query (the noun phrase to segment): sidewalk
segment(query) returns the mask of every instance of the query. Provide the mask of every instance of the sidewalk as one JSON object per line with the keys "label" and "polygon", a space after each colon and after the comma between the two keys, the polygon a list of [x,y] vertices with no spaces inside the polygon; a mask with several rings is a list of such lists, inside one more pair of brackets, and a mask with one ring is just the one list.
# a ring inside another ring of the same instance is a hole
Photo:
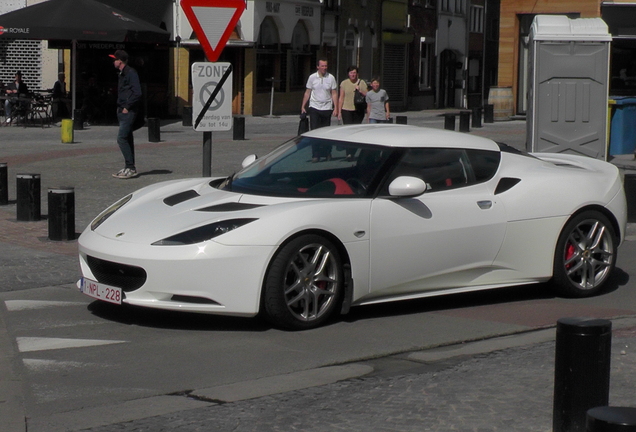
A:
{"label": "sidewalk", "polygon": [[[551,430],[554,363],[554,328],[519,335],[417,352],[407,352],[384,358],[367,360],[333,367],[350,367],[359,372],[353,378],[332,382],[325,379],[328,367],[310,371],[324,380],[283,376],[273,377],[267,386],[261,381],[240,383],[234,388],[195,389],[187,396],[202,403],[203,407],[143,418],[131,416],[129,420],[87,429],[96,432],[129,431],[338,431],[529,431],[546,432]],[[47,240],[47,190],[51,187],[69,186],[75,188],[76,231],[80,232],[105,207],[133,190],[159,181],[200,176],[202,172],[202,134],[173,121],[162,123],[160,143],[149,143],[146,128],[135,133],[139,178],[118,181],[110,176],[122,167],[122,158],[115,141],[116,126],[94,126],[75,132],[75,144],[61,144],[60,128],[0,127],[0,161],[8,164],[9,206],[0,206],[0,243],[3,255],[0,290],[7,291],[74,283],[77,276],[76,242],[51,242]],[[233,140],[233,131],[212,133],[212,175],[228,175],[237,170],[244,156],[255,153],[261,156],[282,142],[296,136],[298,116],[284,116],[276,118],[245,117],[245,140]],[[627,317],[613,321],[610,405],[635,406],[634,378],[636,374],[636,317]],[[16,176],[19,172],[41,174],[42,221],[23,223],[15,222]],[[507,143],[518,149],[525,149],[526,123],[520,119],[472,128],[470,133]],[[444,128],[443,110],[397,113],[407,118],[408,124]],[[636,170],[634,155],[622,155],[611,160],[628,174]],[[284,384],[290,382],[308,384],[292,389]],[[7,395],[0,395],[1,406]]]}

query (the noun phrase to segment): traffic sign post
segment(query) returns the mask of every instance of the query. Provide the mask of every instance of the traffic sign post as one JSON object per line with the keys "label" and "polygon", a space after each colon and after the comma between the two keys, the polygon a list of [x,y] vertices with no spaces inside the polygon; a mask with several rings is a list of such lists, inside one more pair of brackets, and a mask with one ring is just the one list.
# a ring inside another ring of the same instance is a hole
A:
{"label": "traffic sign post", "polygon": [[[203,139],[203,176],[207,177],[211,176],[212,131],[219,130],[230,130],[232,126],[232,65],[228,63],[194,63],[191,68],[193,87],[193,126],[195,130],[204,132]],[[198,39],[209,61],[216,62],[238,22],[246,6],[245,0],[181,0],[180,4]]]}
{"label": "traffic sign post", "polygon": [[193,128],[197,131],[226,131],[231,129],[232,123],[232,64],[222,62],[216,63],[202,62],[192,64],[191,71],[193,90]]}
{"label": "traffic sign post", "polygon": [[246,6],[245,0],[181,0],[180,4],[198,39],[209,61],[216,62],[221,52],[225,46],[238,22]]}
{"label": "traffic sign post", "polygon": [[211,177],[212,131],[226,131],[232,128],[232,65],[228,63],[197,62],[192,65],[191,70],[193,89],[193,128],[197,131],[203,131],[203,167],[202,172],[204,177]]}

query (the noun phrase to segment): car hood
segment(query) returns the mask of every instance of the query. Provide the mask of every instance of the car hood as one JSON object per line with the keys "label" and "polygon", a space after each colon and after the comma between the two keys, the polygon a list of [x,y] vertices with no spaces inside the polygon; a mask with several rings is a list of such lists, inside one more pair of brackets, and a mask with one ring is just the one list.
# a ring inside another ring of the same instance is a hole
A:
{"label": "car hood", "polygon": [[265,219],[299,207],[316,205],[327,200],[271,197],[248,195],[220,190],[210,186],[211,178],[203,178],[159,183],[134,192],[131,200],[113,214],[94,231],[101,236],[124,242],[149,244],[187,230],[219,221],[243,218]]}

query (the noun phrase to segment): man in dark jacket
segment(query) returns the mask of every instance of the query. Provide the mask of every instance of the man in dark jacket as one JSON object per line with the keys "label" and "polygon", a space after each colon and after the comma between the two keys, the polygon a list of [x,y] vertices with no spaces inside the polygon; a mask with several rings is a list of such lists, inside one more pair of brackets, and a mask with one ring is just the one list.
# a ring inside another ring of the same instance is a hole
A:
{"label": "man in dark jacket", "polygon": [[136,171],[134,149],[133,126],[135,118],[138,114],[139,105],[142,95],[141,87],[139,77],[136,71],[127,64],[129,57],[125,51],[118,50],[109,56],[115,60],[113,60],[115,68],[119,70],[117,107],[117,116],[119,123],[119,129],[117,141],[125,161],[125,167],[121,170],[113,175],[114,178],[126,179],[132,178],[138,175]]}

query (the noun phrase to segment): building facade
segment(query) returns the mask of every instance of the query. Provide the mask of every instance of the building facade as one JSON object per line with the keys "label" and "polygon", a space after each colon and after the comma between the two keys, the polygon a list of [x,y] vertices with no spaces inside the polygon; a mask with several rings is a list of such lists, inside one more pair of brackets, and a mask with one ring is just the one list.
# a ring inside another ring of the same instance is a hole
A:
{"label": "building facade", "polygon": [[[464,107],[480,103],[484,61],[479,25],[482,0],[433,0],[246,0],[246,8],[219,60],[233,63],[233,113],[247,115],[290,114],[299,112],[307,77],[314,72],[317,60],[325,57],[329,62],[329,71],[340,81],[346,79],[346,70],[351,65],[358,65],[361,78],[380,77],[383,88],[389,93],[393,111],[441,107]],[[78,50],[78,88],[80,93],[92,82],[97,82],[104,105],[104,121],[113,121],[109,108],[113,103],[115,76],[107,55],[117,49],[126,49],[131,54],[132,65],[138,69],[145,85],[148,114],[161,117],[179,115],[192,103],[191,63],[207,60],[177,0],[100,0],[114,7],[128,12],[172,33],[170,46],[154,47],[124,43],[80,43]],[[67,44],[59,43],[49,50],[43,41],[39,58],[51,57],[51,84],[58,70],[70,71],[70,57]],[[14,8],[27,6],[26,0],[9,0]],[[43,87],[42,79],[26,75],[33,81],[40,81],[37,87]],[[14,41],[18,45],[39,43],[31,41]]]}
{"label": "building facade", "polygon": [[610,95],[625,95],[636,96],[636,23],[636,3],[632,1],[566,0],[556,2],[548,0],[501,0],[499,10],[498,60],[496,86],[510,88],[515,113],[522,115],[526,113],[527,106],[528,72],[528,39],[531,23],[537,14],[553,14],[564,15],[570,18],[592,18],[601,17],[608,25],[612,38],[610,59],[611,69]]}

